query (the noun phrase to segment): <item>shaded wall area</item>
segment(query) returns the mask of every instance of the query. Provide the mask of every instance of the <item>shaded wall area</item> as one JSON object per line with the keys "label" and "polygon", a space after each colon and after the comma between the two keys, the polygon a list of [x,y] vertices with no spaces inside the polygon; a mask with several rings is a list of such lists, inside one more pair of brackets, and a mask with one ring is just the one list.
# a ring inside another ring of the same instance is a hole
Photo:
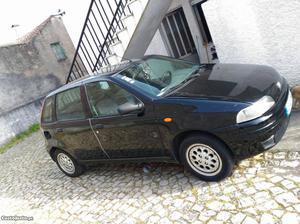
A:
{"label": "shaded wall area", "polygon": [[[0,138],[0,144],[5,143],[8,139],[25,130],[31,125],[39,120],[41,105],[44,97],[53,90],[64,84],[74,55],[75,49],[60,17],[51,16],[32,31],[15,43],[4,46],[0,46]],[[59,56],[55,51],[52,46],[54,44],[59,45],[62,49]]]}
{"label": "shaded wall area", "polygon": [[300,57],[300,1],[296,0],[283,1],[271,0],[225,0],[210,0],[203,4],[204,12],[219,56],[220,62],[227,63],[244,63],[265,64],[270,65],[277,69],[289,82],[291,86],[300,83],[300,65],[299,61]]}

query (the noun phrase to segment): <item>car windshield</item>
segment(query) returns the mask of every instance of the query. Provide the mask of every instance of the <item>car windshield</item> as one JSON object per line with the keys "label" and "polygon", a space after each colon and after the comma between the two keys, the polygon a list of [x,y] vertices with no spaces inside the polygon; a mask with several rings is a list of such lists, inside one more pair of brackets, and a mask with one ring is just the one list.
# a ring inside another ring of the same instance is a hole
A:
{"label": "car windshield", "polygon": [[134,62],[134,64],[128,68],[122,71],[116,75],[117,78],[127,82],[145,92],[153,96],[161,96],[165,93],[170,91],[171,89],[175,88],[189,78],[194,73],[199,70],[199,65],[194,64],[180,60],[164,57],[150,57],[146,59],[138,62]]}

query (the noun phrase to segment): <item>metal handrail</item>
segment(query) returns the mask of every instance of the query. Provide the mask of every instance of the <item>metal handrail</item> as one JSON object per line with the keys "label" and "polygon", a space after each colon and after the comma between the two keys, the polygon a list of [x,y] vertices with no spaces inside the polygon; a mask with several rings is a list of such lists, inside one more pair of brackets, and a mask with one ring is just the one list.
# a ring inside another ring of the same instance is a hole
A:
{"label": "metal handrail", "polygon": [[[104,43],[107,43],[108,39],[109,36],[111,31],[113,28],[114,21],[116,20],[116,15],[117,17],[118,10],[116,10],[114,14],[114,16],[109,28],[108,32],[105,38]],[[104,48],[103,46],[100,52],[95,65],[94,64],[93,73],[96,69],[97,65],[99,62],[101,56],[104,50]],[[121,6],[122,2],[123,1],[119,1],[119,3],[117,7],[118,9]]]}
{"label": "metal handrail", "polygon": [[[119,38],[114,34],[125,27],[122,21],[122,17],[126,14],[125,10],[129,0],[91,0],[87,15],[83,27],[75,52],[66,82],[69,82],[77,79],[95,71],[104,66],[108,65],[107,57],[110,53],[109,45],[115,42]],[[128,12],[131,12],[128,6]]]}

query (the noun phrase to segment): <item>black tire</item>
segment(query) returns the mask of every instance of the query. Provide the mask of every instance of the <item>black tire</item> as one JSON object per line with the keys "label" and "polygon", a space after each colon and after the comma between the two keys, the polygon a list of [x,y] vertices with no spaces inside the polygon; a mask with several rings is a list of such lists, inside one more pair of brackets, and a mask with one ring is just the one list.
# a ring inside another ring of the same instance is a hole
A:
{"label": "black tire", "polygon": [[234,165],[234,160],[231,152],[226,145],[216,138],[208,135],[191,135],[183,140],[180,146],[180,157],[181,161],[186,169],[191,173],[196,176],[200,179],[204,181],[213,182],[219,181],[229,176],[232,172]]}
{"label": "black tire", "polygon": [[[79,176],[85,171],[84,166],[83,166],[76,161],[70,154],[62,150],[58,150],[60,149],[56,150],[54,154],[54,158],[57,164],[57,165],[61,171],[65,174],[70,177],[77,177]],[[60,156],[66,156],[65,158],[67,157],[71,160],[68,162],[72,162],[74,170],[73,170],[69,172],[65,169],[67,168],[63,168],[59,161],[58,162]]]}

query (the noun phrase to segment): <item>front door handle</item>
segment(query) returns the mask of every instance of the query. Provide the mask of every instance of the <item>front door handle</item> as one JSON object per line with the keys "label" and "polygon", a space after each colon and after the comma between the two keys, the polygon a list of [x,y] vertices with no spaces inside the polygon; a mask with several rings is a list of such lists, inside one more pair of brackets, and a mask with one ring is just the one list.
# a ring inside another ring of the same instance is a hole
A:
{"label": "front door handle", "polygon": [[95,127],[95,129],[103,129],[104,127],[104,125],[102,124],[96,124]]}
{"label": "front door handle", "polygon": [[57,127],[56,132],[63,132],[63,129],[62,128],[58,128]]}

